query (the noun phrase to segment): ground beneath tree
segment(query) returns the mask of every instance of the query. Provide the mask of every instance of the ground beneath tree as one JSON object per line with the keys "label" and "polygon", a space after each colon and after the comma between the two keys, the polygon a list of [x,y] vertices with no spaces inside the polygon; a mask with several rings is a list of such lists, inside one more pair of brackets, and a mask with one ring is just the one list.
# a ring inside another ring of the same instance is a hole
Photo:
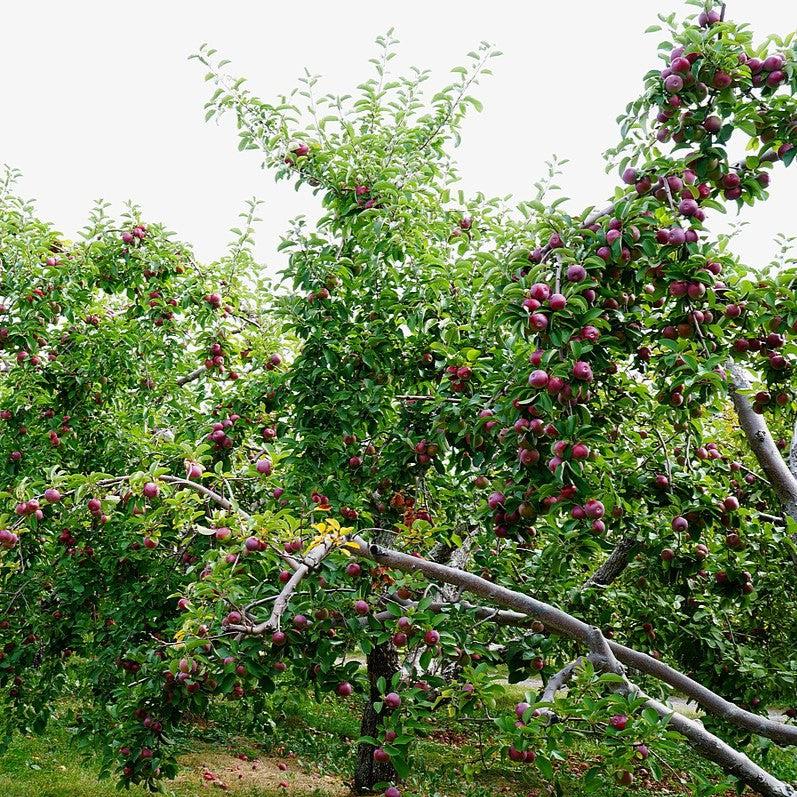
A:
{"label": "ground beneath tree", "polygon": [[281,757],[238,755],[208,747],[199,749],[180,758],[180,762],[184,769],[174,783],[184,792],[200,794],[222,792],[243,795],[278,794],[282,792],[293,797],[342,797],[351,793],[349,788],[337,777],[316,773],[310,764],[289,754]]}

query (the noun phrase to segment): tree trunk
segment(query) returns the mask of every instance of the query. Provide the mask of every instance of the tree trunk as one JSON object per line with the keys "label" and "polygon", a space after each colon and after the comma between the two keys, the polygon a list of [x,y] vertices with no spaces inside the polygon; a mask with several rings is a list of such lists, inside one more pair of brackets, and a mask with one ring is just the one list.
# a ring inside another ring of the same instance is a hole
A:
{"label": "tree trunk", "polygon": [[[398,672],[399,666],[396,648],[389,641],[375,647],[367,656],[367,671],[369,683],[369,695],[364,707],[361,724],[361,735],[377,738],[380,715],[375,712],[372,704],[382,697],[377,685],[378,679],[382,677],[389,683],[392,677]],[[395,782],[397,778],[396,773],[391,763],[378,763],[373,760],[374,746],[361,742],[357,750],[354,786],[356,792],[361,793],[371,792],[376,783],[385,782]]]}

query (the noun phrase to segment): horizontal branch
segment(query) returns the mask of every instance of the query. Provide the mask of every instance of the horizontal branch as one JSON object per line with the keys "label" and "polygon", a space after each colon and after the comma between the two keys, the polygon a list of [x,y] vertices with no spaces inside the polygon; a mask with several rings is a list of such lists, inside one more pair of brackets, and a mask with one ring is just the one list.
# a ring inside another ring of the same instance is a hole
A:
{"label": "horizontal branch", "polygon": [[[475,605],[463,600],[455,601],[435,601],[427,606],[425,610],[435,613],[443,613],[447,610],[456,608],[471,612],[480,620],[489,620],[498,625],[515,627],[531,625],[535,618],[516,612]],[[382,622],[395,620],[395,616],[389,611],[383,611],[376,614],[375,618]],[[419,603],[415,601],[401,601],[400,605],[404,608],[415,608]]]}

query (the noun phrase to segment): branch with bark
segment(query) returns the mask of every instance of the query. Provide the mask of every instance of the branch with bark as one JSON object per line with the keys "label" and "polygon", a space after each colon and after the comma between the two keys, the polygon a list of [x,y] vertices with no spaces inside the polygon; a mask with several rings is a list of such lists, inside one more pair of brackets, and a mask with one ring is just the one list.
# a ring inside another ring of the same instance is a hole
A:
{"label": "branch with bark", "polygon": [[746,393],[751,390],[751,384],[743,369],[734,363],[729,363],[728,368],[731,378],[730,394],[740,425],[757,460],[767,476],[772,487],[782,502],[784,510],[787,514],[797,521],[797,477],[790,469],[777,447],[763,416],[755,412]]}
{"label": "branch with bark", "polygon": [[[551,630],[574,640],[586,642],[590,626],[586,623],[560,609],[522,593],[500,586],[469,572],[452,568],[414,556],[368,543],[360,537],[355,537],[359,547],[357,554],[385,566],[411,573],[420,572],[429,579],[450,584],[512,610],[526,621],[529,617],[539,619]],[[615,642],[609,642],[612,652],[623,664],[665,682],[698,704],[708,713],[718,716],[733,725],[785,745],[797,745],[797,728],[745,710],[728,701],[687,676],[652,657]]]}
{"label": "branch with bark", "polygon": [[207,370],[205,366],[201,366],[177,378],[175,381],[178,386],[182,386],[199,378]]}
{"label": "branch with bark", "polygon": [[598,628],[592,627],[587,631],[588,658],[599,672],[611,673],[622,677],[622,681],[616,684],[615,688],[619,693],[645,701],[644,706],[653,710],[661,717],[666,718],[669,726],[683,736],[700,755],[713,762],[751,788],[766,797],[795,797],[797,792],[792,786],[777,779],[741,752],[736,750],[719,738],[705,729],[702,724],[678,713],[661,702],[651,698],[638,687],[627,679],[624,668],[617,659],[610,644]]}
{"label": "branch with bark", "polygon": [[232,631],[248,635],[261,635],[271,631],[279,629],[281,618],[287,608],[291,597],[295,592],[301,582],[308,573],[317,567],[336,545],[333,537],[326,537],[322,542],[309,551],[277,596],[268,620],[255,625],[245,625],[231,624],[228,628]]}
{"label": "branch with bark", "polygon": [[630,562],[638,542],[632,538],[622,538],[603,563],[584,583],[581,588],[583,590],[595,586],[607,586],[614,582],[624,571]]}

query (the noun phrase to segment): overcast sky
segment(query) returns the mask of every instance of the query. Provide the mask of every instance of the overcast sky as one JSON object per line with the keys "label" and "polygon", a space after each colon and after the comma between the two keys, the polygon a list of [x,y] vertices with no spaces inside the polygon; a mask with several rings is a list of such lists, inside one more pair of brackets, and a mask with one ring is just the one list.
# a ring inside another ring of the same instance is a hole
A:
{"label": "overcast sky", "polygon": [[[238,152],[233,122],[205,124],[202,105],[209,95],[200,64],[187,58],[204,41],[217,48],[265,101],[291,89],[305,67],[324,76],[323,89],[341,94],[367,77],[375,37],[393,26],[402,45],[393,70],[412,65],[432,68],[439,83],[450,80],[449,68],[465,62],[464,54],[486,38],[504,52],[477,92],[486,109],[468,119],[458,154],[464,189],[528,197],[552,153],[571,159],[559,184],[578,206],[599,203],[610,191],[616,177],[604,175],[603,151],[618,140],[614,119],[640,90],[642,74],[656,63],[657,34],[642,35],[659,11],[690,10],[678,0],[631,0],[550,2],[405,0],[401,2],[305,0],[299,3],[186,0],[139,0],[135,4],[89,0],[68,3],[30,0],[5,6],[0,37],[0,82],[3,107],[0,129],[0,160],[22,170],[21,194],[37,199],[40,213],[70,237],[83,225],[93,200],[102,196],[117,208],[128,198],[143,206],[146,218],[162,221],[207,260],[222,254],[245,199],[255,195],[264,200],[256,253],[271,270],[282,264],[274,249],[289,219],[301,213],[313,214],[315,199],[260,171],[258,154]],[[750,222],[735,247],[752,265],[766,262],[773,255],[775,233],[796,234],[797,167],[775,172],[771,201],[743,213]],[[790,0],[734,0],[729,4],[728,17],[750,22],[758,37],[797,28],[797,4]]]}

